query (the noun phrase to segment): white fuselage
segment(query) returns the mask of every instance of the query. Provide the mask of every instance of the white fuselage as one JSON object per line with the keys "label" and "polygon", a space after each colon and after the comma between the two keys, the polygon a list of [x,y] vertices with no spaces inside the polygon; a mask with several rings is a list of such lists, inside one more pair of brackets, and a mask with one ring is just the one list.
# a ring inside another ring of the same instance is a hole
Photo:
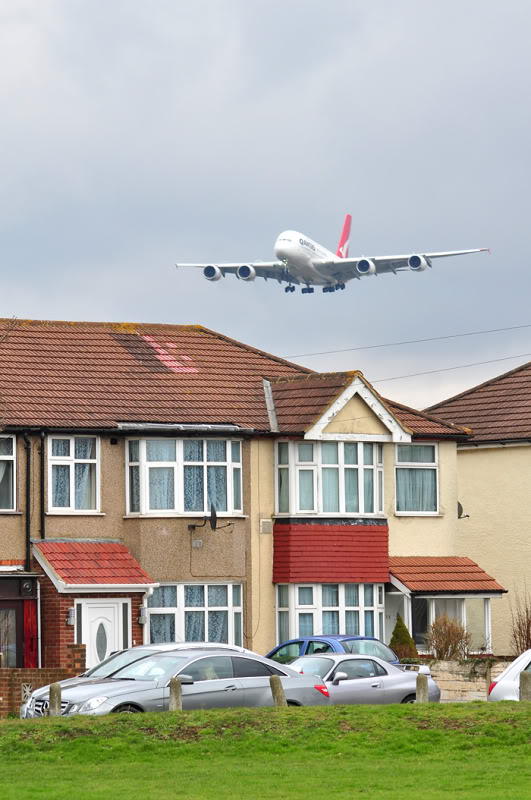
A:
{"label": "white fuselage", "polygon": [[335,254],[303,234],[296,231],[288,230],[281,233],[276,240],[274,248],[275,256],[286,264],[286,267],[292,275],[298,279],[301,283],[323,285],[335,284],[336,280],[328,274],[325,267],[316,267],[315,264],[321,261],[337,260]]}

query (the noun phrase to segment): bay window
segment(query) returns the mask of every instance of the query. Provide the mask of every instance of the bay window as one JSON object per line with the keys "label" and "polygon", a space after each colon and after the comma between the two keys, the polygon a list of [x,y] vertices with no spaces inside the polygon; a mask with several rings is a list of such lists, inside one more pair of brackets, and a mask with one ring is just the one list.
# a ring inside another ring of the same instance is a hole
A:
{"label": "bay window", "polygon": [[438,453],[436,444],[409,444],[396,446],[396,512],[412,514],[431,514],[438,513]]}
{"label": "bay window", "polygon": [[276,455],[277,473],[276,493],[277,497],[277,514],[370,515],[383,513],[383,445],[374,443],[333,441],[321,442],[291,441],[277,443]]}
{"label": "bay window", "polygon": [[49,510],[55,512],[94,512],[98,510],[99,499],[98,495],[99,469],[99,439],[94,436],[77,436],[67,437],[49,437],[48,465],[49,463],[48,482]]}
{"label": "bay window", "polygon": [[128,501],[127,506],[129,514],[158,514],[170,512],[185,514],[208,514],[212,504],[218,513],[242,513],[241,441],[164,438],[166,439],[132,439],[127,442],[127,485]]}
{"label": "bay window", "polygon": [[14,436],[2,436],[0,438],[0,510],[15,510],[15,468],[16,446],[16,440]]}

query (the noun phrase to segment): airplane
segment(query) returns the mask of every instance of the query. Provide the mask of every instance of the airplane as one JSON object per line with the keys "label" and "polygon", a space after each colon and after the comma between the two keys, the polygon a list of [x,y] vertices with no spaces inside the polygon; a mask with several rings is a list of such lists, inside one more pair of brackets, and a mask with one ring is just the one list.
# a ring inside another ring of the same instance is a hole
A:
{"label": "airplane", "polygon": [[204,264],[188,263],[176,264],[176,268],[185,267],[202,268],[204,277],[209,281],[216,281],[228,274],[235,274],[238,279],[248,282],[257,278],[272,279],[289,284],[285,288],[286,293],[295,291],[295,284],[302,285],[302,294],[312,294],[315,286],[322,286],[322,291],[326,293],[344,290],[347,282],[362,277],[409,270],[421,272],[432,266],[433,259],[488,251],[488,248],[441,252],[369,257],[348,257],[352,216],[347,213],[337,250],[335,254],[303,234],[292,230],[283,231],[275,241],[274,250],[277,261],[256,261],[247,264],[235,263]]}

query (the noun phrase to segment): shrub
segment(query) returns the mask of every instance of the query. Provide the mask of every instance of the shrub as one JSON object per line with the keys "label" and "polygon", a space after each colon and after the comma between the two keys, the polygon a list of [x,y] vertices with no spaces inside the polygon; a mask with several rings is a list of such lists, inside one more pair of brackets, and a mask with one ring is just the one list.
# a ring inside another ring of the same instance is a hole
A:
{"label": "shrub", "polygon": [[470,650],[472,635],[456,620],[447,616],[447,614],[443,614],[436,618],[428,630],[425,639],[426,650],[430,652],[439,660],[466,659]]}
{"label": "shrub", "polygon": [[418,657],[416,646],[401,616],[397,612],[397,619],[389,646],[397,655],[399,659],[416,658]]}
{"label": "shrub", "polygon": [[517,656],[526,650],[531,649],[531,595],[526,587],[521,595],[517,589],[515,592],[515,608],[511,605],[511,644]]}

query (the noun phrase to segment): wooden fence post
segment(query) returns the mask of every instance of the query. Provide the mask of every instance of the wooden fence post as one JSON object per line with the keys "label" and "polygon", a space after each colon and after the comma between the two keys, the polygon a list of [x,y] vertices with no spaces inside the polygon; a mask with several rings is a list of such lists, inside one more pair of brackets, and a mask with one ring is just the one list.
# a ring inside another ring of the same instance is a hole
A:
{"label": "wooden fence post", "polygon": [[416,682],[416,703],[425,703],[429,702],[428,681],[427,675],[418,672]]}
{"label": "wooden fence post", "polygon": [[182,687],[180,679],[176,678],[172,678],[169,683],[170,694],[169,701],[169,711],[177,711],[182,710]]}
{"label": "wooden fence post", "polygon": [[59,683],[54,683],[50,685],[49,700],[49,716],[61,716],[61,687]]}
{"label": "wooden fence post", "polygon": [[269,679],[273,698],[274,705],[278,707],[286,707],[287,703],[283,686],[279,675],[271,675]]}

